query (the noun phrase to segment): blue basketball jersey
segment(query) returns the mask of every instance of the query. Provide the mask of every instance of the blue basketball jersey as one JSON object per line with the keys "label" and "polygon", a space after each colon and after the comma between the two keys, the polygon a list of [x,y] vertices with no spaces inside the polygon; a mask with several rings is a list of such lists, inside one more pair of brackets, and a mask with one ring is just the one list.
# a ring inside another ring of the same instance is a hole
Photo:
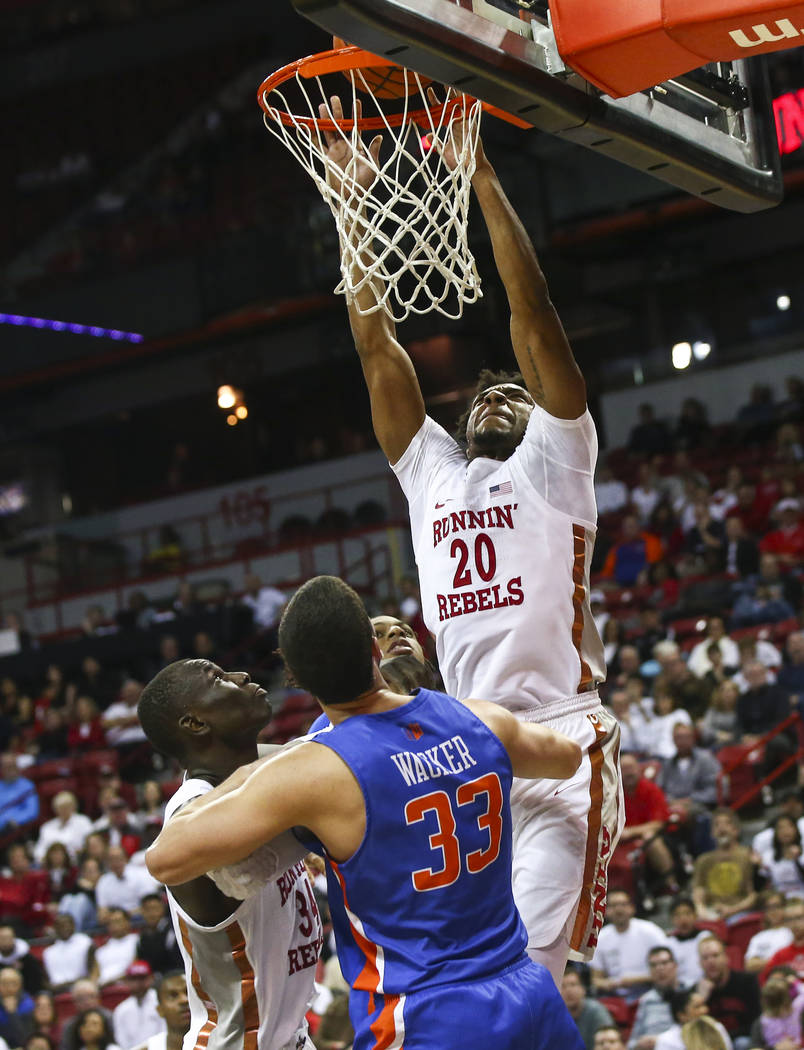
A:
{"label": "blue basketball jersey", "polygon": [[509,801],[512,773],[509,757],[495,735],[466,706],[441,693],[420,689],[408,704],[389,711],[353,716],[308,738],[335,751],[348,765],[361,787],[366,807],[366,834],[356,853],[342,864],[326,859],[332,916],[343,975],[354,989],[397,996],[439,984],[479,980],[525,959],[526,932],[514,904],[511,887],[511,822]]}

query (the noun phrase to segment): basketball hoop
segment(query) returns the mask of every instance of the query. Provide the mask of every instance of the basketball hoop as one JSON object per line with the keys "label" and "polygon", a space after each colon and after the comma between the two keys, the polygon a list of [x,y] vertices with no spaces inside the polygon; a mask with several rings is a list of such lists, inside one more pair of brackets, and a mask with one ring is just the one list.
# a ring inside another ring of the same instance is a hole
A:
{"label": "basketball hoop", "polygon": [[[388,97],[379,98],[371,88],[369,74],[397,64],[351,45],[301,59],[275,72],[263,82],[257,95],[267,129],[284,144],[311,177],[336,220],[341,250],[341,280],[335,290],[350,300],[370,284],[377,302],[361,314],[383,309],[396,321],[435,310],[451,318],[461,317],[464,304],[476,301],[482,294],[474,259],[467,242],[468,209],[482,107],[480,100],[451,93],[444,102],[434,103],[426,97],[428,80],[409,70],[397,77],[398,95],[393,101],[399,111],[387,112]],[[339,94],[338,89],[325,90],[320,78],[336,72],[349,76],[353,118],[335,117],[329,96]],[[349,147],[352,160],[342,169],[329,158],[326,136],[340,136]],[[363,146],[362,132],[383,133],[383,153],[375,160]],[[356,156],[374,172],[374,181],[366,190],[353,180]],[[457,161],[452,169],[445,163],[444,151],[450,146]]]}

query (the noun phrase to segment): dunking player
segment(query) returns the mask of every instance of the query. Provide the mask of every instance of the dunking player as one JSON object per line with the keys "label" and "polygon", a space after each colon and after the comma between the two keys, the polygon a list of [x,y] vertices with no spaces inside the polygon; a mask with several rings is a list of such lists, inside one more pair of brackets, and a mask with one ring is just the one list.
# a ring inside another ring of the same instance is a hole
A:
{"label": "dunking player", "polygon": [[[613,717],[601,707],[596,687],[605,677],[603,648],[588,605],[588,574],[596,527],[593,475],[597,452],[596,432],[585,402],[585,385],[551,300],[533,248],[480,144],[472,183],[490,234],[495,261],[509,301],[511,342],[522,375],[483,373],[465,419],[466,450],[427,416],[412,362],[396,339],[394,325],[383,310],[361,315],[378,301],[368,282],[348,305],[353,334],[368,387],[375,433],[408,499],[425,622],[436,638],[439,666],[448,692],[458,697],[480,696],[500,703],[523,721],[549,724],[574,738],[585,750],[577,775],[565,785],[521,781],[512,790],[514,829],[513,892],[528,931],[528,952],[560,981],[570,946],[585,959],[591,956],[604,915],[607,863],[623,822],[618,766],[619,729]],[[344,137],[329,135],[326,142],[333,171],[346,169],[354,157]],[[350,169],[358,186],[369,187],[375,175],[365,149]],[[443,155],[450,167],[457,162],[449,145]],[[368,150],[376,161],[380,140],[376,136]],[[332,99],[335,117],[342,116],[340,100]],[[344,179],[344,193],[354,188]]]}
{"label": "dunking player", "polygon": [[573,741],[544,727],[520,722],[496,705],[470,699],[464,704],[422,688],[413,699],[389,691],[379,671],[380,651],[362,604],[353,590],[335,577],[317,577],[300,588],[287,607],[279,628],[279,648],[294,680],[317,697],[333,726],[291,750],[243,770],[169,821],[145,857],[153,875],[169,883],[183,882],[216,865],[233,863],[289,827],[307,827],[325,851],[339,960],[351,987],[350,1013],[356,1034],[353,1049],[460,1050],[582,1050],[580,1037],[547,971],[527,958],[525,932],[515,907],[510,883],[511,833],[508,799],[512,775],[568,778],[578,766],[581,751]]}
{"label": "dunking player", "polygon": [[[305,851],[291,835],[269,845],[251,862],[249,896],[243,900],[228,896],[205,874],[168,884],[169,907],[185,965],[190,1001],[192,1046],[229,1047],[258,1046],[263,1050],[314,1050],[306,1034],[305,1014],[312,996],[315,967],[323,940],[319,915],[301,857]],[[153,747],[177,759],[186,770],[184,782],[166,805],[166,822],[176,821],[191,799],[203,797],[240,767],[256,760],[258,732],[271,720],[271,708],[265,691],[252,682],[246,673],[226,673],[207,660],[193,659],[167,665],[145,688],[138,703],[138,717]],[[223,871],[214,876],[230,893],[245,897],[243,872]]]}

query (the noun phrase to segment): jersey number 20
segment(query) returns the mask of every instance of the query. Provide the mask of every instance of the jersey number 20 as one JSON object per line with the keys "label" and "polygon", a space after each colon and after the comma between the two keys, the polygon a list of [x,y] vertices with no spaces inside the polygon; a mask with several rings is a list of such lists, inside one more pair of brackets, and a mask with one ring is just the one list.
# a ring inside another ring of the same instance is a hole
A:
{"label": "jersey number 20", "polygon": [[[442,789],[409,801],[405,808],[405,818],[408,825],[419,823],[429,811],[436,815],[438,830],[428,837],[430,848],[442,852],[442,865],[441,869],[424,868],[411,872],[414,889],[421,892],[442,888],[450,885],[458,879],[462,866],[462,851],[456,832],[456,824],[451,797]],[[499,856],[502,831],[503,792],[497,773],[490,773],[459,786],[455,795],[458,807],[470,804],[480,795],[486,795],[487,803],[485,810],[477,818],[478,828],[488,830],[489,842],[486,848],[469,852],[464,859],[467,871],[472,874],[478,874]]]}

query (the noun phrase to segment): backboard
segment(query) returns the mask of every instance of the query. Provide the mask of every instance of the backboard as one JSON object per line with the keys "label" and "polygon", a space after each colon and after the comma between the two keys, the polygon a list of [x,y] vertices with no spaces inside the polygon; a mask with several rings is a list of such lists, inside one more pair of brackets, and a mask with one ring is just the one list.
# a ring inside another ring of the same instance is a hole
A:
{"label": "backboard", "polygon": [[330,33],[500,108],[535,128],[608,155],[628,165],[725,208],[748,213],[776,205],[782,198],[781,170],[764,60],[759,56],[728,63],[714,63],[624,98],[610,98],[563,63],[556,46],[546,0],[292,0],[297,11]]}

